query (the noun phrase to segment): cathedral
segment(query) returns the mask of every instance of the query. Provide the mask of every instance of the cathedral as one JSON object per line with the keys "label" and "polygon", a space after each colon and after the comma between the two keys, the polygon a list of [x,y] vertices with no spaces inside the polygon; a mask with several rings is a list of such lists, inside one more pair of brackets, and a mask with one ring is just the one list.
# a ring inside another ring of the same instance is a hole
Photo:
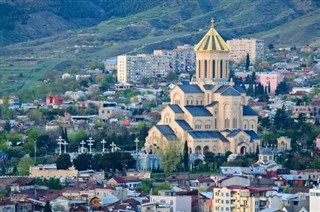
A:
{"label": "cathedral", "polygon": [[214,22],[212,19],[210,29],[195,47],[194,50],[196,54],[196,74],[193,79],[189,82],[176,85],[170,92],[171,103],[165,107],[161,113],[161,120],[149,130],[146,140],[146,150],[153,153],[157,149],[166,148],[170,142],[175,142],[183,148],[185,141],[187,142],[190,154],[202,156],[207,152],[210,152],[223,154],[228,151],[238,154],[254,153],[260,144],[260,138],[257,134],[257,129],[258,115],[248,104],[248,99],[246,95],[246,91],[240,86],[235,85],[229,78],[229,47],[219,34],[214,27]]}

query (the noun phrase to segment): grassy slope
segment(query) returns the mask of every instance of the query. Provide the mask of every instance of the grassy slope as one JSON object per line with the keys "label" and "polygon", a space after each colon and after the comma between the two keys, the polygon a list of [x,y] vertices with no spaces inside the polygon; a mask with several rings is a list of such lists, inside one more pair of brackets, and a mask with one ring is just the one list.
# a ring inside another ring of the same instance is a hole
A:
{"label": "grassy slope", "polygon": [[[157,48],[173,48],[178,44],[185,43],[194,44],[203,36],[210,24],[209,20],[214,16],[217,20],[216,27],[222,36],[227,39],[235,37],[253,37],[265,39],[267,44],[271,42],[279,45],[302,45],[309,41],[315,43],[320,31],[318,24],[319,20],[319,9],[305,15],[297,10],[295,6],[279,3],[272,8],[268,11],[262,10],[260,16],[256,16],[260,9],[266,6],[264,1],[234,0],[218,1],[213,9],[206,12],[200,9],[197,1],[190,1],[194,6],[190,8],[178,4],[168,8],[158,6],[144,12],[122,18],[102,22],[96,26],[62,33],[49,37],[8,46],[0,51],[0,71],[1,75],[6,75],[24,73],[24,77],[20,78],[16,84],[1,82],[1,90],[15,91],[34,87],[37,81],[45,71],[49,71],[58,64],[66,60],[81,64],[89,63],[94,60],[100,61],[106,58],[120,54],[129,53],[149,52]],[[36,59],[34,63],[25,63],[17,62],[16,57],[20,58],[31,57]],[[74,45],[87,45],[91,48],[75,48]]]}

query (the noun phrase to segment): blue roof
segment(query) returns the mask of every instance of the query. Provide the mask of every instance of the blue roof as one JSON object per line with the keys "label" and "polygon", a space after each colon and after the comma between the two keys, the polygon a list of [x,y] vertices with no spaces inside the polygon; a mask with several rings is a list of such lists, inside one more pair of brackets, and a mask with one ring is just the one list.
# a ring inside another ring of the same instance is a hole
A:
{"label": "blue roof", "polygon": [[190,81],[184,80],[180,82],[183,84],[181,85],[189,85],[190,83]]}
{"label": "blue roof", "polygon": [[223,85],[219,87],[215,92],[216,93],[221,93],[227,89],[228,88],[230,87],[227,85]]}
{"label": "blue roof", "polygon": [[175,134],[164,134],[164,138],[165,136],[167,140],[175,140],[177,138]]}
{"label": "blue roof", "polygon": [[214,101],[209,104],[205,106],[207,107],[212,107],[219,103],[218,101]]}
{"label": "blue roof", "polygon": [[194,138],[198,139],[202,139],[217,138],[224,142],[230,142],[218,131],[191,131],[193,132],[189,132],[190,136],[192,136]]}
{"label": "blue roof", "polygon": [[164,137],[166,137],[167,140],[175,140],[176,138],[176,134],[175,136],[174,132],[169,125],[155,125],[156,128],[162,133]]}
{"label": "blue roof", "polygon": [[169,104],[168,106],[174,111],[172,112],[179,113],[184,113],[182,109],[181,109],[179,105],[173,104]]}
{"label": "blue roof", "polygon": [[237,130],[232,130],[227,136],[227,137],[231,137],[235,136],[242,131],[249,135],[250,137],[250,141],[252,142],[253,140],[260,139],[260,136],[252,130],[247,130],[235,129]]}
{"label": "blue roof", "polygon": [[187,130],[188,131],[193,130],[188,123],[184,120],[175,120],[178,124],[183,130]]}
{"label": "blue roof", "polygon": [[186,109],[190,112],[192,116],[212,116],[212,114],[203,106],[185,106]]}
{"label": "blue roof", "polygon": [[156,128],[163,134],[174,134],[174,132],[169,125],[155,125]]}
{"label": "blue roof", "polygon": [[242,93],[246,93],[246,90],[242,87],[238,85],[234,85],[233,87],[239,92]]}
{"label": "blue roof", "polygon": [[246,105],[244,106],[243,107],[243,115],[246,116],[257,116],[258,115],[250,106]]}
{"label": "blue roof", "polygon": [[257,133],[252,130],[244,130],[251,138],[252,139],[257,140],[255,139],[260,139],[260,137]]}
{"label": "blue roof", "polygon": [[231,87],[228,88],[220,94],[223,96],[241,96],[241,95],[238,91]]}
{"label": "blue roof", "polygon": [[178,85],[179,88],[186,93],[203,93],[203,91],[198,87],[200,86],[194,85]]}
{"label": "blue roof", "polygon": [[235,129],[237,130],[232,130],[227,136],[227,137],[231,137],[235,136],[240,132],[243,130],[239,129]]}
{"label": "blue roof", "polygon": [[212,90],[214,86],[215,85],[210,84],[206,84],[202,86],[207,90]]}

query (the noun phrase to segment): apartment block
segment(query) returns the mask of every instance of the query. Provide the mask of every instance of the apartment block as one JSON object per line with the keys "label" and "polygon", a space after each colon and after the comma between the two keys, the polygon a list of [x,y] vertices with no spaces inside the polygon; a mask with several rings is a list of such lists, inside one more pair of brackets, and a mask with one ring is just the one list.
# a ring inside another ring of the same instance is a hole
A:
{"label": "apartment block", "polygon": [[320,207],[320,188],[318,187],[316,188],[310,189],[309,192],[310,196],[309,209],[310,212],[318,212]]}
{"label": "apartment block", "polygon": [[231,185],[233,186],[228,186],[221,188],[214,188],[213,193],[214,199],[213,197],[212,210],[213,212],[228,211],[233,212],[237,211],[238,212],[256,212],[260,211],[269,207],[269,197],[272,197],[276,192],[269,188],[260,188],[248,186]]}
{"label": "apartment block", "polygon": [[164,79],[170,71],[179,73],[184,72],[190,72],[195,70],[195,55],[192,46],[188,45],[182,45],[184,46],[179,46],[175,49],[171,50],[155,50],[153,54],[124,55],[117,56],[117,78],[118,82],[122,83],[133,82],[140,82],[144,78]]}
{"label": "apartment block", "polygon": [[264,42],[263,40],[251,39],[236,39],[228,40],[227,43],[230,49],[230,59],[234,61],[236,63],[240,63],[245,61],[247,53],[249,53],[251,63],[255,63],[256,58],[263,58],[264,54]]}

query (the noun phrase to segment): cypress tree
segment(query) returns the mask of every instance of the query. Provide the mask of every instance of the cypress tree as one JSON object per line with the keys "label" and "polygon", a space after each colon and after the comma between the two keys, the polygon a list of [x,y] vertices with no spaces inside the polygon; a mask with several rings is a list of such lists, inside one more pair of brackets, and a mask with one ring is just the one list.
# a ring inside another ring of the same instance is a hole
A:
{"label": "cypress tree", "polygon": [[189,170],[189,157],[188,146],[187,141],[185,141],[183,153],[183,158],[184,170],[187,171]]}
{"label": "cypress tree", "polygon": [[49,201],[46,201],[46,203],[43,211],[46,212],[52,212],[51,206]]}
{"label": "cypress tree", "polygon": [[246,58],[246,62],[245,66],[246,70],[248,70],[250,65],[250,58],[249,53],[247,53]]}

